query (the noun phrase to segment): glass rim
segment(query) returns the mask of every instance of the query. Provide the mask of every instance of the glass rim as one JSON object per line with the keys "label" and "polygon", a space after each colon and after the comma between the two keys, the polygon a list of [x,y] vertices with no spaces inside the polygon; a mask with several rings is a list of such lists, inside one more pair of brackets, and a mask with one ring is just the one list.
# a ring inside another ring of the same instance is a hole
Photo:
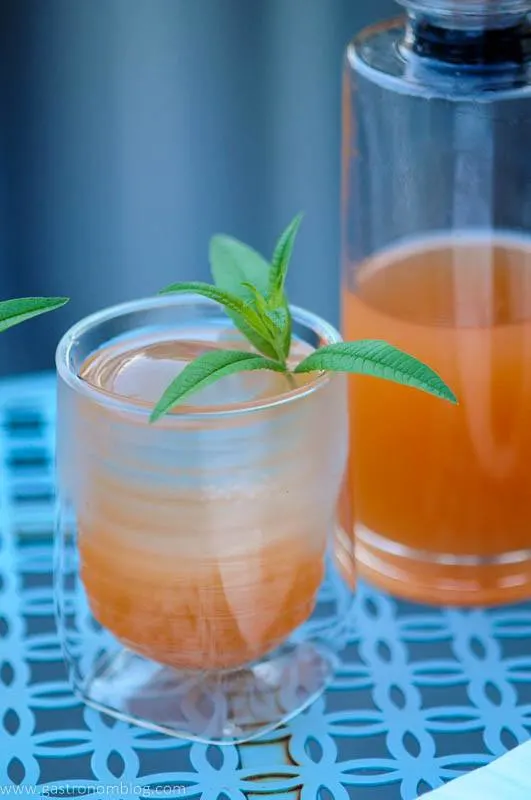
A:
{"label": "glass rim", "polygon": [[[220,306],[214,301],[199,295],[191,293],[184,295],[170,295],[147,297],[110,306],[80,319],[65,332],[57,345],[55,357],[57,376],[75,392],[100,405],[147,419],[153,410],[153,403],[124,397],[94,386],[83,380],[72,367],[71,355],[73,346],[97,326],[121,316],[137,312],[161,309],[175,306],[200,305],[211,308],[218,307],[223,314]],[[183,404],[172,410],[156,422],[157,427],[185,420],[204,420],[242,416],[247,414],[285,406],[305,398],[329,383],[332,375],[321,371],[315,378],[303,386],[278,395],[236,403],[201,407]],[[333,325],[321,317],[301,307],[290,304],[293,320],[316,334],[327,343],[331,344],[343,341],[340,333]]]}
{"label": "glass rim", "polygon": [[504,15],[525,14],[531,12],[531,0],[397,0],[398,4],[410,10],[421,12],[431,12],[440,15],[450,15],[481,16],[487,19]]}

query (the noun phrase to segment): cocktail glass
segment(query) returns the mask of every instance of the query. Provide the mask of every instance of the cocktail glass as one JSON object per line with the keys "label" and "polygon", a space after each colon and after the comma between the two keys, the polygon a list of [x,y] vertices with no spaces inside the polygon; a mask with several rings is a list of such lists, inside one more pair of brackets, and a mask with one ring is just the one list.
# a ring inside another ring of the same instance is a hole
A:
{"label": "cocktail glass", "polygon": [[[210,348],[247,346],[216,304],[193,296],[165,296],[111,307],[74,325],[58,346],[58,528],[55,571],[59,630],[75,690],[89,704],[108,713],[166,733],[211,742],[248,741],[288,719],[316,699],[331,679],[354,595],[336,567],[333,544],[339,535],[347,549],[351,538],[339,532],[336,510],[345,469],[348,441],[346,378],[323,374],[293,378],[268,372],[241,373],[221,380],[152,425],[148,415],[165,387],[191,359]],[[335,328],[308,312],[293,307],[295,359],[310,349],[341,340]]]}

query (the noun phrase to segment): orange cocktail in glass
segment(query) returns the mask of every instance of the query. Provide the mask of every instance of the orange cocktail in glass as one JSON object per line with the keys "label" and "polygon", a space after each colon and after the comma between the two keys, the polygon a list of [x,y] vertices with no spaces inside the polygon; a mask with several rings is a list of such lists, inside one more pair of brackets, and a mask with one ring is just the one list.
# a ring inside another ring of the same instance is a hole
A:
{"label": "orange cocktail in glass", "polygon": [[[325,652],[308,644],[307,628],[318,629],[314,616],[327,566],[329,543],[336,534],[336,508],[345,467],[348,442],[346,380],[341,376],[286,376],[268,372],[242,373],[223,379],[151,426],[148,415],[165,388],[184,366],[209,349],[233,346],[238,337],[216,304],[193,297],[171,297],[110,309],[103,323],[89,319],[84,330],[70,335],[64,357],[78,364],[76,377],[67,376],[60,388],[59,468],[64,520],[70,515],[79,577],[89,613],[120,647],[88,688],[83,678],[83,693],[98,704],[112,709],[111,685],[119,697],[118,710],[125,716],[139,715],[131,709],[152,690],[155,673],[157,701],[163,696],[161,676],[173,686],[173,697],[182,695],[182,686],[191,680],[195,690],[222,696],[231,724],[245,715],[234,707],[234,697],[263,695],[265,673],[272,693],[288,678],[305,683],[282,705],[268,706],[269,723],[292,713],[325,685],[332,665]],[[295,324],[300,333],[290,356],[296,361],[316,346],[339,337],[331,327],[308,314],[295,310]],[[191,725],[176,718],[160,723],[160,728],[190,732]],[[92,343],[80,349],[79,342],[95,327]],[[255,709],[250,714],[257,728],[266,722]],[[121,695],[132,680],[134,697]],[[303,660],[306,677],[297,679]],[[69,545],[63,521],[64,549]],[[308,676],[308,653],[314,673]]]}

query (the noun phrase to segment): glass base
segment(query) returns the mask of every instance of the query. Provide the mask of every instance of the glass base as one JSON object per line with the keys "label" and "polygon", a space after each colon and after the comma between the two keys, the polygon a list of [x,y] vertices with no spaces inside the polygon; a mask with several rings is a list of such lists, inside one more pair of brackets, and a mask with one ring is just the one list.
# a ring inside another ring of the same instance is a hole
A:
{"label": "glass base", "polygon": [[284,646],[259,662],[238,670],[201,673],[177,670],[161,665],[125,649],[110,657],[81,683],[76,678],[74,689],[86,703],[117,718],[174,736],[197,740],[205,743],[232,744],[251,740],[275,728],[311,704],[331,681],[336,663],[332,653],[314,644],[303,643]]}
{"label": "glass base", "polygon": [[[87,704],[114,717],[172,736],[216,744],[233,744],[252,740],[280,726],[311,704],[327,687],[332,680],[342,651],[348,641],[354,597],[353,591],[343,578],[331,551],[325,557],[323,582],[318,589],[311,614],[300,626],[292,630],[281,645],[256,659],[228,669],[204,669],[163,664],[133,650],[102,625],[93,615],[81,575],[76,528],[72,517],[64,513],[60,516],[55,551],[55,578],[57,623],[65,660],[75,692]],[[350,554],[350,564],[354,558],[352,541],[344,537],[345,557]],[[205,636],[205,651],[209,649],[209,638]],[[205,631],[211,621],[211,617],[205,620]],[[284,606],[279,606],[279,614],[285,614]]]}
{"label": "glass base", "polygon": [[361,526],[356,531],[356,555],[358,575],[379,588],[405,599],[426,603],[462,606],[476,606],[508,604],[531,599],[531,550],[514,552],[492,557],[454,556],[415,550],[388,540]]}

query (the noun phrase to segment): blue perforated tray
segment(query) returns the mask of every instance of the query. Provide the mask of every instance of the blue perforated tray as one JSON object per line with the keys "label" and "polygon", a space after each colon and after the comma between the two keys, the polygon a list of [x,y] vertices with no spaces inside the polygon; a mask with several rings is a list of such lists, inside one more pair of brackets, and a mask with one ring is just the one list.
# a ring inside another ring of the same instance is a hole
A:
{"label": "blue perforated tray", "polygon": [[220,748],[182,742],[110,719],[82,706],[73,696],[67,682],[54,626],[51,570],[54,503],[53,449],[54,441],[54,382],[51,375],[0,382],[1,516],[0,591],[0,793],[13,784],[26,784],[26,796],[86,796],[91,792],[104,797],[147,796],[251,799],[274,794],[276,798],[320,799],[407,800],[488,761],[528,738],[531,732],[531,604],[491,610],[438,610],[398,601],[362,585],[350,643],[334,686],[308,711],[258,743]]}

